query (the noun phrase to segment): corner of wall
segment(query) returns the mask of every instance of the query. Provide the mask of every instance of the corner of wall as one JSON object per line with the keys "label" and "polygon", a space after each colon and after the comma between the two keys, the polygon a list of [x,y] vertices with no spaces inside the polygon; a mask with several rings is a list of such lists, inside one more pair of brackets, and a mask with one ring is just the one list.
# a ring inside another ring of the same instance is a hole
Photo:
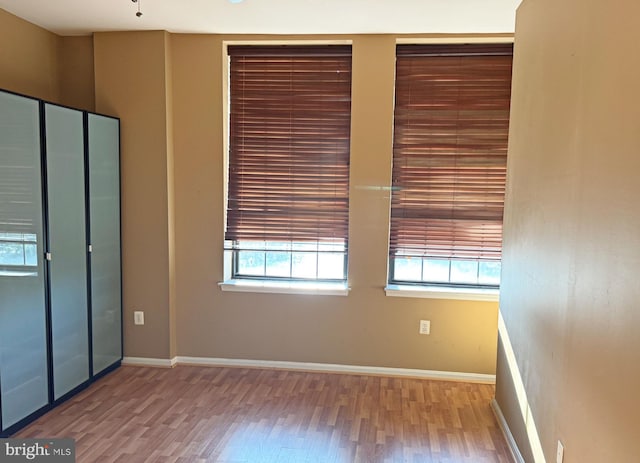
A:
{"label": "corner of wall", "polygon": [[53,102],[59,102],[59,47],[60,37],[48,31],[0,9],[0,43],[4,43],[0,50],[0,88]]}
{"label": "corner of wall", "polygon": [[536,426],[529,404],[523,381],[504,320],[500,312],[498,327],[499,335],[496,380],[496,392],[495,399],[497,407],[504,419],[500,426],[505,430],[505,435],[514,455],[521,455],[523,461],[527,463],[545,463],[545,458]]}
{"label": "corner of wall", "polygon": [[[166,31],[149,31],[145,32],[111,32],[94,34],[94,53],[96,110],[121,117],[122,180],[123,298],[125,356],[165,359],[173,356],[175,349],[175,299],[173,263],[173,173],[172,110],[170,61]],[[145,311],[145,326],[134,326],[132,313],[135,309]]]}
{"label": "corner of wall", "polygon": [[59,60],[58,72],[59,76],[59,94],[61,103],[70,106],[90,111],[95,111],[95,85],[94,62],[93,36],[75,36],[71,37],[60,37],[58,50]]}
{"label": "corner of wall", "polygon": [[176,313],[177,309],[176,261],[176,251],[175,200],[175,171],[174,148],[174,116],[173,93],[173,66],[171,40],[171,33],[164,31],[165,66],[165,88],[166,110],[167,156],[167,183],[168,233],[169,282],[169,350],[170,358],[177,357]]}

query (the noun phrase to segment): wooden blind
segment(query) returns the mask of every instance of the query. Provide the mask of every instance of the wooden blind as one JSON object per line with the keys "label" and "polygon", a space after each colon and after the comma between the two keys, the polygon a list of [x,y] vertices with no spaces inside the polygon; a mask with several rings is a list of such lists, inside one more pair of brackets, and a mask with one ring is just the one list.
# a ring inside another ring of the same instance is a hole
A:
{"label": "wooden blind", "polygon": [[228,198],[226,240],[311,241],[348,243],[348,205],[351,95],[351,46],[290,46],[274,47],[252,46],[230,46],[230,140]]}
{"label": "wooden blind", "polygon": [[390,242],[390,253],[453,259],[499,260],[501,256],[503,207],[504,203],[511,80],[512,44],[496,45],[457,45],[453,46],[401,45],[397,46],[396,96],[393,161],[393,180]]}

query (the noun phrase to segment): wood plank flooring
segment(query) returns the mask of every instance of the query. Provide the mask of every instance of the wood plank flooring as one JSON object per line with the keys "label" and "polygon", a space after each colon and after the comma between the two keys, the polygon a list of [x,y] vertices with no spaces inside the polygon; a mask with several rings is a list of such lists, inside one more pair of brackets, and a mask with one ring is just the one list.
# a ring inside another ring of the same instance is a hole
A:
{"label": "wood plank flooring", "polygon": [[18,433],[15,437],[75,437],[78,462],[123,463],[151,462],[286,463],[397,463],[512,462],[510,454],[490,408],[494,387],[488,385],[401,378],[271,370],[180,366],[170,369],[123,366]]}

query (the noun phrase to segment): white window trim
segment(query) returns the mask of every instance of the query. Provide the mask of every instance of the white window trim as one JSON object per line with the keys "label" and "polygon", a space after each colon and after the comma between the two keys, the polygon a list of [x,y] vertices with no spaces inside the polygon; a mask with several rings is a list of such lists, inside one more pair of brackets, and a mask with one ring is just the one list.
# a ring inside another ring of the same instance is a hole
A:
{"label": "white window trim", "polygon": [[496,302],[499,301],[499,289],[483,288],[464,288],[448,286],[422,285],[408,285],[390,284],[385,287],[385,296],[396,297],[428,298],[437,299],[464,300]]}
{"label": "white window trim", "polygon": [[287,294],[318,295],[337,296],[348,296],[350,290],[347,281],[328,282],[316,281],[281,280],[271,279],[252,279],[232,278],[232,251],[227,249],[224,253],[224,281],[217,283],[222,291],[258,293]]}
{"label": "white window trim", "polygon": [[289,294],[315,295],[338,296],[348,296],[350,289],[346,282],[334,282],[297,281],[285,280],[284,281],[263,279],[258,280],[246,279],[229,279],[218,284],[222,291],[258,293]]}

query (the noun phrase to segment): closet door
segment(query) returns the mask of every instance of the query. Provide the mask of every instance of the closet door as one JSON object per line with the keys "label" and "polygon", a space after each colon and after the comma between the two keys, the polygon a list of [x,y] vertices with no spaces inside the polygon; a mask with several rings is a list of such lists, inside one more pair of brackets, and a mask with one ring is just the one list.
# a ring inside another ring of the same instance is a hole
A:
{"label": "closet door", "polygon": [[46,159],[48,216],[48,236],[50,256],[49,269],[54,398],[57,399],[89,379],[89,340],[87,286],[87,245],[86,241],[84,143],[83,112],[49,104],[45,104]]}
{"label": "closet door", "polygon": [[122,359],[120,230],[119,129],[119,120],[94,114],[88,114],[88,157],[90,216],[91,274],[91,305],[92,327],[93,373],[97,374]]}
{"label": "closet door", "polygon": [[4,430],[48,404],[48,382],[47,359],[43,226],[42,221],[42,180],[39,111],[39,101],[0,91],[0,371],[1,425]]}

